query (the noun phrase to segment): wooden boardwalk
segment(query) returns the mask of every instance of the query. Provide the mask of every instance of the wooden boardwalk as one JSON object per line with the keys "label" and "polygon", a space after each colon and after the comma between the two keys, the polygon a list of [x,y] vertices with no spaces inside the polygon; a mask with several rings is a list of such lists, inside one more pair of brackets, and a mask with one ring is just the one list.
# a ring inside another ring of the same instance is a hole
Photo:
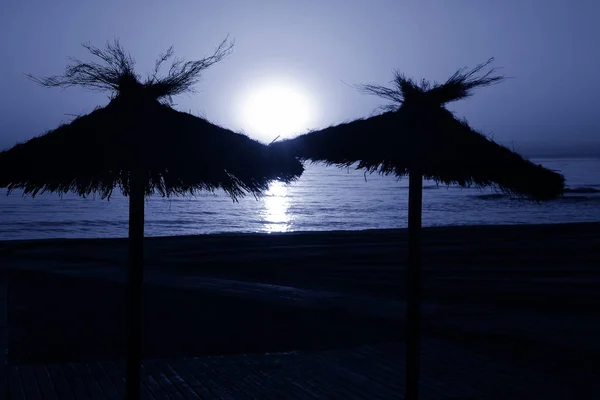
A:
{"label": "wooden boardwalk", "polygon": [[[163,399],[263,399],[267,400],[286,399],[298,400],[309,399],[376,400],[402,399],[404,373],[403,362],[403,343],[389,343],[356,347],[351,349],[308,352],[295,352],[254,355],[241,355],[152,360],[144,361],[142,386],[144,399],[158,400]],[[571,397],[573,388],[563,387],[551,379],[507,365],[502,365],[446,341],[426,340],[423,347],[422,374],[422,400],[461,399],[548,399],[599,398],[593,395],[589,397]],[[115,361],[45,365],[8,366],[8,399],[30,400],[53,399],[122,399],[124,388],[124,363]]]}
{"label": "wooden boardwalk", "polygon": [[6,376],[7,372],[6,367],[7,361],[8,339],[7,310],[7,280],[4,271],[0,269],[0,391],[7,391],[7,385]]}

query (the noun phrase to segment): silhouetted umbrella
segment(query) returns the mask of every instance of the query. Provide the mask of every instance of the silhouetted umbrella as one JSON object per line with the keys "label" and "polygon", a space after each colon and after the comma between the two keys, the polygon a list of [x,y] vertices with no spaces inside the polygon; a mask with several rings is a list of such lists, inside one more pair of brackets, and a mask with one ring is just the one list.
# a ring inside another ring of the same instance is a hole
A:
{"label": "silhouetted umbrella", "polygon": [[466,121],[457,120],[444,106],[448,103],[470,96],[475,88],[500,82],[503,78],[494,74],[493,69],[481,76],[477,76],[493,59],[469,71],[461,69],[442,84],[423,81],[418,83],[396,72],[394,88],[372,85],[358,86],[362,91],[380,96],[392,101],[392,105],[385,107],[382,114],[308,133],[295,138],[275,143],[277,147],[304,160],[347,167],[357,164],[356,168],[388,175],[409,176],[409,196],[408,219],[409,251],[407,317],[407,374],[406,399],[418,399],[418,351],[420,295],[420,257],[419,253],[422,206],[422,178],[431,179],[439,183],[481,187],[491,186],[511,195],[527,197],[539,201],[552,199],[561,195],[564,188],[564,176],[533,163],[470,128]]}
{"label": "silhouetted umbrella", "polygon": [[20,189],[33,196],[40,192],[76,193],[82,196],[98,193],[102,198],[109,198],[116,186],[130,199],[129,224],[130,259],[128,303],[127,399],[139,398],[140,367],[141,297],[144,224],[144,198],[154,193],[167,196],[222,189],[235,200],[248,193],[259,196],[273,179],[289,183],[301,175],[304,167],[297,159],[278,153],[275,149],[186,113],[174,110],[169,104],[170,96],[184,92],[196,82],[201,71],[225,57],[231,49],[226,40],[219,45],[214,54],[199,61],[175,61],[164,78],[157,77],[161,64],[172,55],[172,48],[159,58],[153,75],[143,82],[133,71],[133,61],[117,42],[107,45],[105,51],[86,45],[91,52],[102,59],[106,65],[77,61],[68,67],[64,76],[41,79],[33,79],[45,86],[62,86],[81,85],[85,87],[110,91],[113,95],[109,104],[43,135],[0,153],[0,186],[9,190]]}

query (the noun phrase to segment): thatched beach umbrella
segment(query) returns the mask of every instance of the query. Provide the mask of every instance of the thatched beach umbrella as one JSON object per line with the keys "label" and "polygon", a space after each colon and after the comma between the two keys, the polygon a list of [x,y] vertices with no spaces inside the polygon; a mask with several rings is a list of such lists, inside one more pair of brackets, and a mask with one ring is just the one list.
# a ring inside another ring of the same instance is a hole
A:
{"label": "thatched beach umbrella", "polygon": [[82,196],[97,194],[103,198],[109,198],[116,187],[129,197],[129,246],[130,258],[128,298],[127,399],[139,398],[140,381],[141,289],[143,278],[144,198],[155,193],[167,196],[221,189],[235,200],[246,194],[260,195],[272,180],[291,182],[303,173],[302,164],[294,158],[277,153],[275,149],[186,113],[174,110],[170,105],[170,97],[190,90],[204,69],[227,56],[233,47],[224,40],[213,54],[198,61],[174,61],[164,77],[158,76],[161,65],[173,55],[172,48],[158,59],[153,75],[144,80],[134,73],[134,62],[118,43],[110,44],[103,50],[87,45],[92,54],[101,58],[103,64],[87,63],[76,60],[67,67],[65,75],[35,80],[45,86],[56,87],[80,86],[109,91],[112,95],[109,104],[58,128],[0,153],[0,187],[23,190],[24,194],[34,196],[45,191],[62,193],[73,192]]}
{"label": "thatched beach umbrella", "polygon": [[470,70],[460,69],[442,84],[432,83],[426,81],[416,82],[396,72],[393,88],[374,85],[358,86],[362,91],[380,96],[393,102],[380,115],[334,126],[276,143],[282,149],[304,160],[346,167],[357,164],[356,168],[398,177],[409,176],[408,232],[409,238],[409,259],[407,279],[407,352],[406,399],[418,399],[419,322],[420,306],[420,238],[422,207],[422,178],[450,185],[484,187],[491,186],[511,195],[527,197],[537,201],[547,200],[560,196],[564,188],[563,176],[533,163],[475,131],[464,121],[459,120],[444,107],[448,103],[470,96],[474,89],[498,83],[504,78],[494,75],[493,69],[483,74],[479,74],[493,59]]}

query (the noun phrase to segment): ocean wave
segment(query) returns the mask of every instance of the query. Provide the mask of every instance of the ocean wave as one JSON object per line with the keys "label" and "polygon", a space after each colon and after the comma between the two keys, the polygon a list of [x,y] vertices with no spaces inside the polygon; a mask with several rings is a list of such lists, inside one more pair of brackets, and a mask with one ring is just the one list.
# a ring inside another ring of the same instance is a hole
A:
{"label": "ocean wave", "polygon": [[[583,201],[587,200],[592,201],[600,201],[600,196],[596,196],[593,194],[599,194],[600,190],[595,189],[591,188],[577,188],[573,189],[565,189],[565,195],[552,201]],[[507,194],[497,193],[491,193],[487,194],[474,195],[470,197],[476,198],[482,200],[496,200],[500,199],[521,200],[527,200],[527,198],[511,196]],[[591,194],[591,196],[577,196],[577,194]]]}
{"label": "ocean wave", "polygon": [[600,202],[600,196],[564,196],[562,197],[556,201],[571,202],[594,203],[596,203]]}
{"label": "ocean wave", "polygon": [[166,219],[146,219],[144,223],[148,226],[175,227],[184,226],[189,226],[187,225],[195,226],[200,224],[204,224],[212,226],[219,226],[225,224],[235,224],[235,222],[225,219],[213,219],[209,221],[207,220],[190,218],[188,219],[174,219],[170,220]]}
{"label": "ocean wave", "polygon": [[585,194],[600,193],[600,189],[597,189],[592,186],[594,186],[598,187],[598,185],[592,185],[589,187],[584,187],[568,188],[563,192],[568,193]]}
{"label": "ocean wave", "polygon": [[[425,190],[429,190],[446,189],[455,187],[459,187],[458,186],[452,185],[448,185],[442,184],[438,185],[434,184],[429,184],[431,185],[423,185],[422,189]],[[394,190],[408,191],[409,187],[410,186],[396,186],[393,185],[389,186],[385,186],[384,189],[387,190],[391,189]],[[350,185],[349,184],[348,189],[352,190],[356,190],[356,186]]]}
{"label": "ocean wave", "polygon": [[493,194],[488,194],[474,195],[473,197],[483,200],[492,200],[504,198],[509,198],[509,196],[504,194],[498,193],[491,193]]}
{"label": "ocean wave", "polygon": [[100,226],[116,226],[127,225],[127,221],[118,221],[96,220],[67,220],[45,221],[28,220],[30,221],[7,221],[3,222],[3,226],[16,226],[24,228],[28,226],[48,228],[55,228],[77,226],[87,227]]}

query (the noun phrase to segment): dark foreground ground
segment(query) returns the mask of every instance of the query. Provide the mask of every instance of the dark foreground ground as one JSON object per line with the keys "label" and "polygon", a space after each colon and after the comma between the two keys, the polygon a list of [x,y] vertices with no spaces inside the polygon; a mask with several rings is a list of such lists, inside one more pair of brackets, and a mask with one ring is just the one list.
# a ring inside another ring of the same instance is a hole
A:
{"label": "dark foreground ground", "polygon": [[[346,295],[339,302],[367,298],[392,310],[403,302],[405,290],[406,231],[399,230],[382,231],[315,233],[272,235],[216,235],[200,237],[149,238],[146,248],[146,262],[149,280],[144,297],[144,350],[146,357],[273,352],[277,351],[344,348],[360,344],[403,342],[403,312],[371,315],[350,306],[341,311],[295,300],[263,285],[260,290],[268,295],[255,295],[252,284],[239,286],[240,281],[307,288]],[[597,311],[600,307],[600,224],[576,224],[568,225],[444,228],[423,230],[423,300],[435,310],[423,317],[423,337],[446,339],[491,358],[547,374],[550,379],[562,379],[581,384],[600,378],[600,340],[600,321]],[[119,358],[124,353],[124,285],[110,280],[110,276],[125,280],[126,240],[50,241],[0,242],[0,257],[9,271],[8,309],[10,332],[9,361],[15,363]],[[181,282],[181,287],[161,285],[160,276],[168,277],[171,283]],[[201,277],[209,277],[216,282],[208,292]]]}
{"label": "dark foreground ground", "polygon": [[[400,321],[344,315],[332,311],[299,308],[275,303],[208,294],[196,290],[148,286],[144,291],[143,355],[148,358],[200,355],[273,352],[300,349],[324,349],[398,339],[401,333]],[[9,315],[10,337],[9,360],[14,363],[71,361],[97,359],[114,359],[124,356],[125,342],[125,285],[96,279],[35,272],[13,271],[9,276]]]}

